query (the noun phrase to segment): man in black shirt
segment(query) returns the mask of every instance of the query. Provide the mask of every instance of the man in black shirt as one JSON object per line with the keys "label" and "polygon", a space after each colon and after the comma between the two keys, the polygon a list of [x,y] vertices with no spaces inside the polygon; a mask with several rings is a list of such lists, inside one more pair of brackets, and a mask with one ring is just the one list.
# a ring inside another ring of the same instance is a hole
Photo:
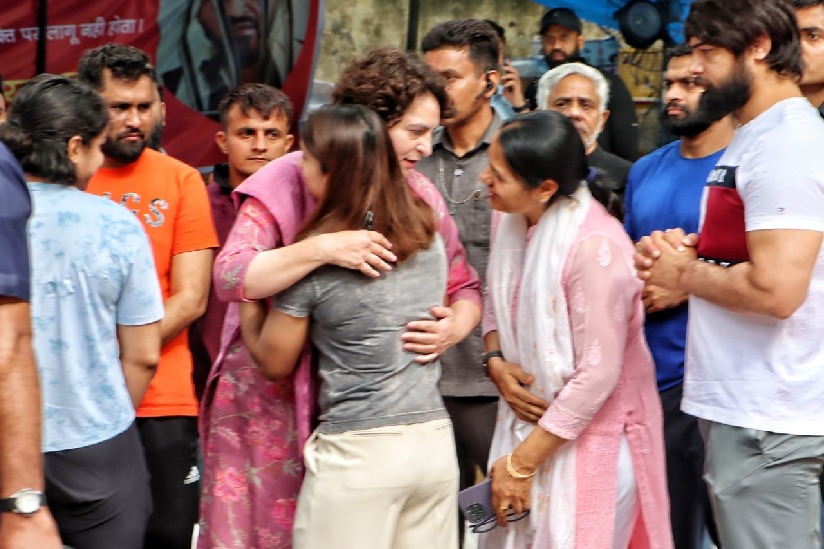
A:
{"label": "man in black shirt", "polygon": [[[638,158],[638,124],[635,106],[628,88],[618,75],[604,71],[600,71],[609,82],[610,96],[607,108],[611,113],[598,140],[603,149],[631,162]],[[551,69],[566,63],[583,62],[580,52],[585,43],[581,22],[573,10],[566,8],[554,8],[543,15],[539,30],[541,36],[542,50],[547,66]],[[537,80],[528,86],[525,92],[526,101],[531,110],[547,108],[545,105],[539,105],[536,98]]]}
{"label": "man in black shirt", "polygon": [[632,162],[606,151],[599,144],[598,138],[602,133],[612,113],[606,108],[610,94],[609,84],[600,71],[582,63],[568,63],[550,70],[539,80],[537,94],[540,108],[557,111],[563,114],[573,122],[584,144],[589,165],[604,172],[609,177],[608,188],[622,195]]}

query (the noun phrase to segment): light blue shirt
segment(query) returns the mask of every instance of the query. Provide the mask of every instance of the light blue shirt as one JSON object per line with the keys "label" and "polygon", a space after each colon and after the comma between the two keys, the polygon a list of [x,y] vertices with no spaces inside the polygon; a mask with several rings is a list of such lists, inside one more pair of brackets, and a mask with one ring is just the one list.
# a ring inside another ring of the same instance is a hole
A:
{"label": "light blue shirt", "polygon": [[131,212],[110,200],[83,192],[72,186],[29,182],[33,205],[33,214],[29,223],[29,243],[31,258],[31,304],[35,354],[40,375],[44,415],[43,452],[80,448],[105,441],[126,430],[134,420],[135,414],[120,362],[116,325],[143,325],[157,321],[163,317],[163,303],[150,245],[143,228]]}
{"label": "light blue shirt", "polygon": [[508,100],[503,96],[503,86],[500,86],[496,92],[492,97],[490,101],[491,106],[500,117],[505,122],[517,114]]}

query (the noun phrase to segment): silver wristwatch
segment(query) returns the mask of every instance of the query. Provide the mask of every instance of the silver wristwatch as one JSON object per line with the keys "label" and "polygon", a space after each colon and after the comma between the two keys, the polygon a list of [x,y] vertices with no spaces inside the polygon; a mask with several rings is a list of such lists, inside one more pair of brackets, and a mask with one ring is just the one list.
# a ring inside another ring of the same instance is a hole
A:
{"label": "silver wristwatch", "polygon": [[45,505],[45,498],[42,492],[28,488],[24,488],[13,494],[9,498],[0,499],[0,509],[5,512],[10,512],[28,516],[33,514]]}

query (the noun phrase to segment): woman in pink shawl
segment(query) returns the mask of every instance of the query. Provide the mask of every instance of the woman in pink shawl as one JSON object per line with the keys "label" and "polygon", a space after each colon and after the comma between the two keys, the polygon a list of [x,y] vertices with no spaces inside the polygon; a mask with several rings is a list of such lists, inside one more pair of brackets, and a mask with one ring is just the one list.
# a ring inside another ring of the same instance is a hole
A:
{"label": "woman in pink shawl", "polygon": [[[596,172],[589,173],[584,148],[571,122],[558,112],[542,111],[516,117],[504,125],[489,148],[489,166],[480,177],[487,184],[492,207],[502,212],[495,228],[488,271],[488,306],[484,326],[489,370],[503,395],[489,459],[493,504],[500,526],[480,538],[483,549],[614,549],[639,548],[670,549],[673,545],[669,526],[661,412],[651,358],[644,339],[641,287],[633,272],[633,247],[622,226],[592,196],[599,195]],[[531,394],[525,401],[512,397],[509,377],[528,381]],[[529,518],[507,524],[508,515],[530,509]]]}
{"label": "woman in pink shawl", "polygon": [[[308,348],[300,357],[294,376],[282,382],[265,381],[240,339],[240,306],[242,302],[266,298],[292,285],[317,267],[329,263],[362,271],[366,276],[377,276],[394,260],[390,244],[379,233],[363,230],[321,235],[295,243],[295,237],[314,204],[305,187],[300,170],[301,153],[293,153],[269,163],[237,188],[233,196],[241,204],[235,225],[215,263],[214,282],[218,297],[231,303],[223,329],[220,354],[209,377],[202,402],[200,423],[204,462],[199,549],[240,547],[252,549],[291,547],[294,511],[303,476],[302,448],[312,429],[316,395]],[[431,153],[431,133],[448,105],[443,80],[415,58],[397,50],[381,48],[352,63],[342,75],[333,95],[335,102],[365,105],[376,111],[389,127],[390,137],[411,188],[436,212],[449,261],[448,306],[433,308],[433,320],[412,322],[404,336],[405,348],[420,355],[419,362],[426,363],[467,335],[477,323],[480,315],[480,281],[467,261],[455,226],[436,187],[413,169],[417,161]]]}

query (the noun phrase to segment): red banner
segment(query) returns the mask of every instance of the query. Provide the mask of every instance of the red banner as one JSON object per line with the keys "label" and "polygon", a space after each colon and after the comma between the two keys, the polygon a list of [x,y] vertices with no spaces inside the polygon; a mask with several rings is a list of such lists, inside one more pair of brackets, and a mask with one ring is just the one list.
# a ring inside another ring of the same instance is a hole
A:
{"label": "red banner", "polygon": [[[219,127],[216,110],[219,99],[234,86],[246,82],[263,82],[282,88],[293,101],[297,120],[306,102],[318,47],[324,6],[323,0],[130,0],[63,0],[56,2],[41,0],[19,0],[0,10],[0,71],[4,78],[3,91],[10,102],[20,86],[36,74],[38,62],[45,64],[45,72],[74,75],[78,60],[85,50],[110,42],[132,45],[146,51],[155,62],[164,84],[167,114],[163,145],[167,152],[193,166],[205,166],[224,160],[212,139]],[[45,41],[45,59],[38,60],[38,41]],[[45,25],[38,24],[43,18],[41,3],[46,6]]]}

